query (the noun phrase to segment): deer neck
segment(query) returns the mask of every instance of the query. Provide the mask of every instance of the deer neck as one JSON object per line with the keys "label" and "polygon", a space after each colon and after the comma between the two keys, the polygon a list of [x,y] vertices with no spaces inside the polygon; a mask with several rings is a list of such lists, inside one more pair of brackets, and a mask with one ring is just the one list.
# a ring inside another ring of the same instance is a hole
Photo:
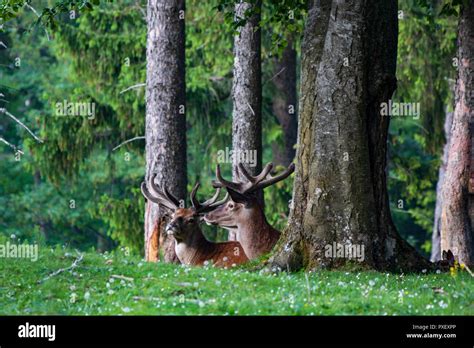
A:
{"label": "deer neck", "polygon": [[257,206],[253,210],[250,218],[246,219],[237,225],[237,239],[241,244],[248,258],[253,259],[261,255],[270,251],[278,240],[280,233],[268,223],[261,207]]}
{"label": "deer neck", "polygon": [[195,264],[208,259],[208,255],[212,254],[214,247],[213,243],[212,243],[207,240],[199,227],[198,226],[194,232],[189,235],[186,239],[180,241],[176,241],[176,245],[175,249],[178,257],[183,264]]}

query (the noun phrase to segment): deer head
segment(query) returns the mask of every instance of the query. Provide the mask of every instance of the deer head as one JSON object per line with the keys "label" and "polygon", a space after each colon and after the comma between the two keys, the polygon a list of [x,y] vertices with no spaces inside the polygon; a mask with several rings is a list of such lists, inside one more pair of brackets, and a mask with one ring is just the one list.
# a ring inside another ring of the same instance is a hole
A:
{"label": "deer head", "polygon": [[159,205],[165,210],[164,214],[168,216],[169,220],[166,226],[165,230],[168,235],[173,235],[178,243],[190,239],[198,230],[200,234],[199,221],[203,215],[211,211],[216,208],[227,200],[227,195],[223,200],[217,201],[220,191],[219,187],[213,197],[201,204],[196,197],[196,194],[200,184],[196,183],[190,194],[190,199],[193,207],[188,208],[180,207],[179,200],[168,191],[165,186],[159,187],[154,181],[156,174],[149,179],[148,188],[144,181],[141,185],[141,190],[144,196],[151,201]]}
{"label": "deer head", "polygon": [[270,172],[273,168],[273,163],[268,163],[259,175],[255,176],[250,175],[243,165],[239,163],[236,171],[237,177],[237,181],[228,181],[222,177],[219,164],[216,168],[216,180],[212,182],[214,188],[225,188],[230,196],[229,200],[204,216],[205,223],[217,225],[230,230],[237,229],[243,224],[253,223],[261,219],[266,223],[262,208],[257,198],[256,192],[287,178],[293,172],[295,167],[293,163],[283,172],[275,176],[271,177]]}

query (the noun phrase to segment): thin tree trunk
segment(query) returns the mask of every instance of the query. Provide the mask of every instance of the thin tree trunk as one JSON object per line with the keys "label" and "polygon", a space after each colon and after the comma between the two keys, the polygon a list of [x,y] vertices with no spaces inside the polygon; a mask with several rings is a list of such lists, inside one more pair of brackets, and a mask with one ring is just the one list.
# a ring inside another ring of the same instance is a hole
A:
{"label": "thin tree trunk", "polygon": [[[44,242],[48,242],[48,222],[44,220],[40,217],[37,222],[38,223],[40,232],[44,240]],[[38,190],[41,183],[41,175],[40,171],[36,170],[34,174],[34,185]]]}
{"label": "thin tree trunk", "polygon": [[[146,180],[154,173],[158,173],[156,179],[157,184],[164,184],[178,199],[185,199],[187,182],[186,173],[186,145],[185,100],[185,61],[184,0],[148,0],[147,11],[147,23],[148,27],[147,42],[146,118]],[[162,213],[157,205],[151,202],[147,202],[145,217],[145,256],[147,261],[159,261],[159,249],[162,250],[165,262],[179,262],[174,250],[174,239],[163,232],[164,220]]]}
{"label": "thin tree trunk", "polygon": [[[241,1],[235,5],[236,16],[240,18],[245,18],[245,12],[251,9],[255,10],[247,21],[245,25],[239,28],[239,32],[234,39],[234,60],[232,93],[233,105],[233,125],[232,129],[233,141],[233,147],[232,149],[234,154],[251,153],[256,156],[256,160],[253,164],[243,161],[237,161],[243,163],[252,175],[256,175],[261,171],[262,165],[262,123],[261,116],[262,98],[261,75],[261,32],[259,27],[261,2],[257,1],[253,4]],[[229,232],[229,240],[236,240],[236,235]],[[233,172],[234,180],[236,177],[235,166],[233,166]],[[263,203],[263,193],[261,199]]]}
{"label": "thin tree trunk", "polygon": [[[337,267],[346,263],[359,261],[361,266],[384,270],[413,270],[428,267],[430,263],[421,257],[413,248],[400,238],[391,219],[386,182],[386,160],[389,117],[383,117],[380,112],[382,103],[388,101],[396,87],[395,71],[396,67],[398,25],[397,18],[397,4],[395,0],[379,1],[344,1],[334,0],[331,7],[326,1],[315,1],[309,12],[302,51],[302,83],[297,163],[293,203],[289,224],[283,235],[282,240],[272,260],[273,264],[285,269],[328,267]],[[329,256],[327,252],[334,244],[359,249],[359,255],[352,257],[336,257],[335,253]]]}
{"label": "thin tree trunk", "polygon": [[448,156],[448,160],[443,187],[443,204],[441,222],[441,250],[451,250],[459,262],[470,265],[474,264],[474,251],[472,231],[474,216],[474,177],[473,173],[474,157],[473,145],[474,109],[474,80],[472,63],[474,59],[474,4],[471,0],[466,7],[462,7],[458,28],[458,62],[459,68],[455,94],[455,105],[452,128],[452,133]]}
{"label": "thin tree trunk", "polygon": [[276,89],[276,93],[272,101],[272,110],[282,128],[284,138],[283,147],[281,147],[276,143],[272,144],[274,164],[281,165],[287,167],[293,160],[295,156],[295,146],[297,139],[297,114],[296,110],[297,96],[296,84],[297,80],[296,63],[296,51],[293,46],[293,40],[290,39],[282,54],[281,58],[276,61],[274,71],[274,77],[273,82]]}
{"label": "thin tree trunk", "polygon": [[441,215],[443,204],[443,199],[442,190],[445,174],[446,168],[448,161],[448,153],[451,136],[451,129],[453,117],[453,112],[446,112],[445,122],[444,126],[445,138],[446,142],[443,148],[443,153],[439,170],[438,180],[436,188],[436,202],[434,218],[434,222],[432,236],[432,245],[430,261],[435,262],[441,260]]}

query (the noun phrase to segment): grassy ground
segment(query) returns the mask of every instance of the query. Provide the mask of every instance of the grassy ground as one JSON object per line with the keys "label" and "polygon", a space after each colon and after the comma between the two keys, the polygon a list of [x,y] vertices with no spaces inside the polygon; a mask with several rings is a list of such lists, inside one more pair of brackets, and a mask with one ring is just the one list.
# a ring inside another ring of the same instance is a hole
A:
{"label": "grassy ground", "polygon": [[148,264],[133,256],[127,256],[122,250],[112,254],[84,253],[83,260],[73,269],[64,271],[45,280],[53,272],[70,266],[79,257],[75,251],[60,248],[52,249],[41,247],[37,262],[26,259],[0,258],[0,315],[32,314],[123,315],[139,314],[144,315],[349,315],[451,315],[455,314],[474,315],[474,280],[464,271],[448,274],[399,275],[373,272],[325,272],[286,274],[268,274],[241,269],[226,270],[210,268],[194,268],[165,264]]}

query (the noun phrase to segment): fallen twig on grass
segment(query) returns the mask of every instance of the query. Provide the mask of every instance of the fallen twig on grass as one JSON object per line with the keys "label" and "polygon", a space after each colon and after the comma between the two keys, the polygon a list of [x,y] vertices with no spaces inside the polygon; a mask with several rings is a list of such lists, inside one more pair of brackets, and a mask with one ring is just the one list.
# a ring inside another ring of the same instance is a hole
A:
{"label": "fallen twig on grass", "polygon": [[79,255],[70,267],[58,269],[58,270],[50,274],[46,277],[39,281],[38,280],[38,284],[39,284],[47,280],[64,272],[67,271],[71,270],[77,267],[79,263],[83,260],[84,255],[83,254],[79,254]]}
{"label": "fallen twig on grass", "polygon": [[148,297],[138,296],[134,296],[133,299],[134,300],[136,301],[141,300],[155,301],[159,301],[163,300],[162,298],[154,297]]}
{"label": "fallen twig on grass", "polygon": [[125,280],[130,281],[134,281],[134,279],[130,277],[128,277],[121,275],[111,275],[111,278],[113,278]]}

